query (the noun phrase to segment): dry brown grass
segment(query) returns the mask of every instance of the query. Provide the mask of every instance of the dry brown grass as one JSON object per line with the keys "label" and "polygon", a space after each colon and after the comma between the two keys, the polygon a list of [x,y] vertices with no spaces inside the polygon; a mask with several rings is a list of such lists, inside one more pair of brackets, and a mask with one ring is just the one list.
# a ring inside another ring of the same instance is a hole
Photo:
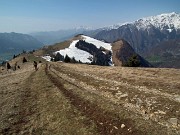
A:
{"label": "dry brown grass", "polygon": [[[175,135],[180,133],[180,125],[173,125],[169,122],[170,118],[175,118],[179,119],[180,115],[180,103],[179,99],[180,91],[180,71],[175,69],[132,68],[110,67],[105,67],[77,64],[55,63],[49,63],[46,69],[46,62],[38,65],[39,70],[35,71],[32,64],[32,60],[40,60],[39,58],[28,54],[29,63],[21,64],[22,68],[16,71],[5,71],[0,74],[0,94],[1,98],[0,103],[1,112],[0,119],[0,134],[76,134],[80,135],[89,134],[134,134],[138,135],[143,134],[156,134],[160,135],[171,134]],[[124,128],[120,127],[124,124]]]}
{"label": "dry brown grass", "polygon": [[[80,112],[70,104],[69,100],[64,97],[60,91],[60,90],[55,87],[49,80],[46,75],[44,71],[44,66],[39,64],[39,70],[36,72],[30,65],[26,65],[26,67],[30,67],[31,70],[23,69],[17,73],[10,73],[6,76],[1,76],[1,81],[5,81],[5,84],[0,83],[2,89],[1,90],[1,107],[3,110],[0,120],[1,120],[0,131],[1,134],[81,134],[97,134],[92,130],[94,126],[93,123],[90,125],[84,125],[86,118],[80,114]],[[7,85],[9,85],[9,89],[6,89]],[[13,77],[10,79],[7,77]],[[16,87],[13,85],[18,85]],[[22,71],[26,71],[25,73]]]}
{"label": "dry brown grass", "polygon": [[[54,71],[57,75],[59,70],[60,76],[68,81],[68,80],[79,87],[85,90],[84,94],[89,88],[89,93],[85,94],[84,98],[87,99],[88,95],[93,95],[90,93],[94,94],[99,97],[94,98],[97,99],[105,98],[114,103],[118,105],[124,105],[121,109],[125,109],[130,111],[134,114],[138,114],[143,119],[155,122],[154,125],[161,125],[167,128],[166,130],[161,127],[156,128],[151,130],[156,131],[162,129],[163,131],[172,130],[173,133],[176,129],[178,133],[180,127],[172,125],[169,123],[169,119],[174,117],[178,119],[180,115],[179,109],[180,111],[179,91],[180,93],[179,84],[179,77],[180,71],[175,69],[164,69],[132,68],[110,67],[103,67],[103,68],[99,66],[67,64],[62,63],[58,64],[54,67]],[[142,123],[137,121],[142,121],[141,119],[132,115],[130,119],[136,119],[136,122],[142,125]],[[144,125],[148,124],[145,121]],[[166,89],[170,87],[172,89]],[[83,96],[82,92],[80,95]],[[149,129],[148,125],[146,128]]]}

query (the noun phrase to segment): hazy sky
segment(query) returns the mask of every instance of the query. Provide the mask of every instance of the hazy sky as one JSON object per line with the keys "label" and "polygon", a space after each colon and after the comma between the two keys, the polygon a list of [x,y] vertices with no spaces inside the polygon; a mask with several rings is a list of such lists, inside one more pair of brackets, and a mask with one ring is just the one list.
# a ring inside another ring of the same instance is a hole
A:
{"label": "hazy sky", "polygon": [[163,13],[175,12],[180,13],[180,0],[0,0],[0,32],[17,32],[26,33],[38,31],[46,31],[72,28],[80,26],[87,26],[95,28],[106,26],[113,24],[134,21],[140,18],[149,16],[156,15]]}

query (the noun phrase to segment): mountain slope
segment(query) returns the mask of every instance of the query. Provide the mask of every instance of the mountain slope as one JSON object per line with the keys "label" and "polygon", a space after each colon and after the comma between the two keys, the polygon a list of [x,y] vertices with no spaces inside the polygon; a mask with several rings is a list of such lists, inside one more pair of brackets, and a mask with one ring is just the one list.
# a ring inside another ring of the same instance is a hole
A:
{"label": "mountain slope", "polygon": [[[178,125],[180,113],[179,114],[180,104],[180,93],[179,89],[180,85],[179,81],[180,77],[180,71],[177,69],[140,68],[112,67],[106,67],[82,64],[71,64],[55,62],[45,62],[38,64],[38,71],[33,70],[33,60],[36,59],[38,61],[42,59],[32,56],[32,54],[27,54],[27,58],[29,62],[25,63],[21,61],[17,61],[21,65],[21,69],[14,71],[1,70],[0,75],[0,93],[1,97],[0,104],[0,108],[2,108],[0,118],[0,134],[43,134],[47,135],[51,134],[55,134],[104,135],[116,135],[120,134],[127,135],[143,135],[147,134],[156,135],[178,135],[180,132],[180,126]],[[17,59],[22,59],[23,56],[20,58],[13,59],[14,63]]]}
{"label": "mountain slope", "polygon": [[16,33],[12,32],[13,33],[0,33],[0,59],[3,60],[9,59],[13,57],[14,53],[15,54],[21,53],[24,50],[31,50],[39,48],[43,46],[43,44],[36,39],[29,35],[25,34]]}
{"label": "mountain slope", "polygon": [[115,30],[112,26],[112,28],[106,28],[97,34],[96,33],[95,38],[105,40],[109,42],[113,42],[118,39],[120,38],[124,39],[129,42],[136,52],[143,54],[148,50],[158,45],[160,42],[165,41],[172,39],[175,39],[180,38],[180,14],[174,13],[170,13],[168,14],[163,14],[156,16],[149,17],[140,19],[134,22],[121,25],[118,28],[117,25]]}
{"label": "mountain slope", "polygon": [[[58,58],[56,56],[58,55],[60,61],[63,61],[65,58],[67,56],[74,60],[72,61],[79,61],[77,62],[96,64],[94,65],[109,66],[113,65],[120,66],[138,66],[147,67],[151,66],[151,65],[135,52],[132,48],[126,41],[122,40],[122,43],[118,44],[120,42],[111,44],[110,43],[106,43],[90,37],[82,35],[77,35],[72,39],[68,41],[58,44],[51,46],[46,47],[48,48],[44,48],[41,50],[45,52],[41,56],[46,54],[50,55],[42,57],[48,60],[48,61],[51,59],[50,56],[55,58],[54,59]],[[118,60],[121,64],[117,64]],[[65,46],[61,47],[63,43]]]}
{"label": "mountain slope", "polygon": [[80,61],[84,63],[89,63],[94,62],[94,64],[103,65],[112,65],[109,63],[112,63],[111,59],[111,55],[108,54],[112,52],[111,48],[111,44],[107,43],[105,43],[101,41],[91,38],[87,36],[81,35],[77,36],[76,35],[76,40],[75,40],[70,44],[69,48],[64,49],[57,52],[55,53],[59,53],[58,52],[65,57],[67,55],[72,58],[73,57],[76,59],[74,60]]}
{"label": "mountain slope", "polygon": [[[151,67],[151,64],[144,59],[139,55],[136,53],[135,52],[128,42],[124,40],[119,40],[112,43],[113,57],[112,57],[114,65],[117,66],[136,66],[147,67]],[[135,61],[134,62],[134,63],[131,62]],[[134,61],[129,61],[132,60]],[[130,64],[132,65],[129,65]]]}
{"label": "mountain slope", "polygon": [[[179,40],[180,38],[180,14],[175,13],[173,12],[174,13],[163,14],[140,19],[134,22],[130,23],[126,23],[121,25],[117,25],[101,29],[103,30],[99,32],[94,36],[94,37],[98,39],[107,41],[108,42],[113,42],[119,39],[119,38],[124,39],[129,42],[135,51],[144,57],[147,57],[147,54],[151,54],[149,53],[154,47],[154,49],[161,44],[161,45],[167,41],[172,40]],[[170,67],[174,67],[172,66],[167,66]],[[166,61],[167,63],[170,61]],[[174,46],[174,44],[171,45]],[[179,66],[174,66],[177,67]]]}
{"label": "mountain slope", "polygon": [[176,68],[180,68],[180,39],[174,39],[176,40],[171,40],[163,42],[162,41],[159,45],[152,49],[148,52],[147,53],[146,57],[145,58],[155,66],[160,67],[166,67],[170,68],[171,67]]}
{"label": "mountain slope", "polygon": [[3,50],[14,49],[23,49],[21,48],[27,49],[31,49],[35,48],[42,47],[43,44],[36,39],[31,36],[26,34],[15,33],[11,32],[13,33],[0,33],[0,44],[1,50],[5,51]]}

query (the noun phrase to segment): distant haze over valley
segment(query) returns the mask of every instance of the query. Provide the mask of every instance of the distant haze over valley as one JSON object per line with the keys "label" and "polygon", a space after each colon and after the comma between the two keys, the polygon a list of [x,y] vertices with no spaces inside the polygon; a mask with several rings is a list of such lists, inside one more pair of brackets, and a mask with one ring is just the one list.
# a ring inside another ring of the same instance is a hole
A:
{"label": "distant haze over valley", "polygon": [[32,51],[33,49],[37,49],[43,46],[43,43],[39,41],[35,38],[29,35],[25,34],[16,33],[12,32],[13,33],[0,33],[0,62],[8,60],[13,58],[13,56],[23,52],[24,51]]}

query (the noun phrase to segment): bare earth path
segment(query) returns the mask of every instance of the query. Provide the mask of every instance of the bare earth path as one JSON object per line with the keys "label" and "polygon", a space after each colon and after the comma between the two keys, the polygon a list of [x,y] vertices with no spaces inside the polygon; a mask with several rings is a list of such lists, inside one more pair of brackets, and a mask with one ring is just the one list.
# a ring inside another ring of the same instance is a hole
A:
{"label": "bare earth path", "polygon": [[155,134],[159,135],[174,134],[180,134],[180,126],[176,120],[178,121],[180,117],[180,71],[173,69],[150,69],[130,68],[104,67],[74,64],[56,63],[40,64],[38,72],[33,70],[32,63],[27,63],[22,69],[9,73],[0,75],[0,105],[1,109],[0,114],[0,134],[50,134],[87,135],[96,134],[107,135],[111,134],[118,135],[124,135],[128,134],[141,135],[147,134],[151,135]]}

